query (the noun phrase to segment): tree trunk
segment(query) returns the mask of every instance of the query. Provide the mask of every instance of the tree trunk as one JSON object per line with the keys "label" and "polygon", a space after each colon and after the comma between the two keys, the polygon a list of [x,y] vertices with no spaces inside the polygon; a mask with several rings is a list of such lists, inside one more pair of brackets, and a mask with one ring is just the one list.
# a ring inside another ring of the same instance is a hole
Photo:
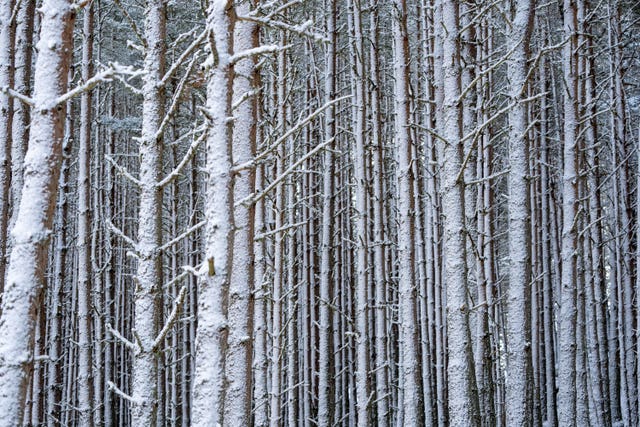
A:
{"label": "tree trunk", "polygon": [[509,205],[509,282],[507,294],[506,353],[506,403],[507,425],[531,425],[533,421],[532,407],[533,395],[532,390],[531,307],[531,234],[528,173],[529,169],[529,151],[527,105],[523,100],[527,94],[526,81],[529,70],[527,64],[534,9],[531,1],[517,1],[514,6],[515,10],[510,38],[514,46],[512,55],[508,63],[508,72],[512,107],[509,113]]}
{"label": "tree trunk", "polygon": [[67,89],[67,80],[73,45],[72,35],[75,12],[70,2],[65,0],[45,0],[42,9],[41,35],[34,79],[34,115],[32,119],[29,146],[25,159],[24,185],[17,219],[12,233],[13,241],[2,308],[2,318],[0,322],[0,411],[3,415],[0,419],[0,426],[13,426],[21,424],[28,376],[32,363],[36,308],[39,304],[44,286],[49,243],[62,158],[62,144],[64,129],[65,106],[56,100]]}
{"label": "tree trunk", "polygon": [[209,122],[209,132],[206,142],[206,168],[208,175],[206,181],[205,206],[204,259],[199,274],[196,355],[192,417],[193,426],[211,426],[226,425],[224,407],[226,386],[228,379],[225,373],[225,358],[227,353],[229,328],[228,320],[230,276],[232,261],[234,222],[231,164],[231,131],[230,124],[232,96],[232,65],[229,60],[232,53],[233,9],[229,0],[215,0],[210,3],[207,13],[207,25],[211,32],[210,48],[213,61],[208,77],[206,109]]}

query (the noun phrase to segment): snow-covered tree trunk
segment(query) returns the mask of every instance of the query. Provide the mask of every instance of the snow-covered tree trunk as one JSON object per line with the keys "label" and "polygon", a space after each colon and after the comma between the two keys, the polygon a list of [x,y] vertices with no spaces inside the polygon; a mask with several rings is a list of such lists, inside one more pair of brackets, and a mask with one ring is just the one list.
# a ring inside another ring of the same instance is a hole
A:
{"label": "snow-covered tree trunk", "polygon": [[373,273],[375,285],[375,333],[374,346],[376,356],[375,360],[376,406],[376,422],[379,427],[387,427],[390,420],[389,408],[388,363],[389,359],[387,347],[387,312],[386,283],[387,277],[385,265],[386,253],[384,242],[385,235],[384,219],[384,207],[385,199],[383,191],[384,172],[383,167],[383,156],[384,152],[381,126],[380,91],[379,53],[377,48],[379,37],[378,9],[374,4],[375,0],[371,0],[370,30],[370,38],[373,42],[370,48],[370,78],[375,86],[370,90],[371,130],[373,189],[372,191],[373,218],[374,262]]}
{"label": "snow-covered tree trunk", "polygon": [[462,164],[463,146],[460,125],[461,111],[459,101],[460,91],[460,82],[458,1],[444,0],[442,4],[442,22],[443,40],[442,65],[444,97],[442,107],[442,121],[439,125],[439,132],[444,139],[442,179],[442,204],[444,227],[444,278],[446,285],[446,323],[448,350],[448,398],[449,424],[459,426],[475,425],[476,407],[472,398],[475,376],[470,338],[467,276],[464,213],[464,189]]}
{"label": "snow-covered tree trunk", "polygon": [[[268,363],[266,351],[267,347],[267,318],[266,301],[267,295],[265,273],[266,256],[264,239],[257,239],[254,243],[254,281],[254,343],[253,348],[254,352],[253,363],[254,368],[253,377],[253,405],[254,423],[255,427],[266,427],[268,423],[268,390],[267,386],[268,370]],[[265,213],[264,198],[257,201],[254,210],[254,225],[256,233],[265,233]],[[264,176],[263,165],[258,165],[255,176],[255,189],[263,188]]]}
{"label": "snow-covered tree trunk", "polygon": [[[284,241],[285,237],[284,226],[284,221],[285,200],[284,187],[281,183],[275,190],[275,199],[273,203],[273,221],[275,229],[273,256],[272,303],[271,307],[272,313],[271,332],[272,336],[270,357],[271,373],[271,381],[269,411],[269,423],[271,427],[276,427],[281,423],[282,411],[281,399],[283,376],[283,362],[282,352],[284,328],[283,323],[284,276],[285,266]],[[286,53],[282,51],[277,54],[276,71],[273,81],[276,86],[276,102],[272,104],[274,107],[276,119],[276,128],[283,133],[286,127]],[[283,176],[285,169],[285,147],[286,141],[282,141],[280,145],[275,149],[276,155],[274,171],[274,179]],[[286,37],[284,31],[279,31],[279,43],[283,46],[286,42]]]}
{"label": "snow-covered tree trunk", "polygon": [[369,425],[368,413],[369,397],[368,336],[367,332],[368,312],[368,270],[367,261],[368,257],[367,214],[367,173],[365,169],[366,105],[365,92],[365,57],[362,28],[361,5],[359,1],[350,1],[349,31],[351,35],[350,50],[353,63],[351,67],[352,95],[352,116],[355,144],[351,151],[354,173],[355,225],[355,289],[356,351],[355,381],[357,414],[357,426],[364,426]]}
{"label": "snow-covered tree trunk", "polygon": [[[254,206],[239,204],[233,213],[235,230],[233,244],[233,254],[229,290],[229,318],[228,344],[225,365],[228,380],[224,406],[224,421],[226,425],[248,425],[251,419],[251,376],[252,342],[250,338],[253,319],[253,305],[251,299],[252,285],[254,281],[253,268]],[[255,104],[256,95],[252,94],[255,80],[255,61],[252,56],[234,63],[233,86],[233,97],[236,104],[244,97],[250,96],[239,104],[234,113],[233,144],[232,155],[234,164],[244,164],[252,160],[255,152],[256,127],[255,122]],[[234,26],[233,41],[233,52],[241,52],[257,47],[258,37],[256,23],[237,21]],[[238,203],[250,196],[254,188],[254,170],[250,168],[234,174],[234,200]],[[249,4],[245,2],[236,6],[236,12],[241,15],[246,15],[249,11]]]}
{"label": "snow-covered tree trunk", "polygon": [[576,303],[577,243],[576,217],[578,213],[577,205],[578,201],[577,172],[578,107],[576,49],[576,7],[575,0],[564,0],[564,35],[568,39],[563,50],[564,96],[564,132],[562,198],[561,302],[559,324],[558,397],[558,424],[564,426],[574,426],[576,421],[576,323],[577,307]]}
{"label": "snow-covered tree trunk", "polygon": [[[15,53],[14,70],[14,91],[30,96],[31,85],[33,29],[35,5],[34,1],[22,1],[16,17]],[[23,184],[23,170],[24,156],[27,148],[29,135],[30,107],[22,102],[14,102],[13,111],[11,146],[11,197],[13,209],[11,216],[9,230],[11,229],[17,219],[18,207],[20,202]]]}
{"label": "snow-covered tree trunk", "polygon": [[166,20],[164,0],[151,0],[147,3],[145,25],[146,45],[144,63],[142,119],[142,133],[139,141],[140,163],[140,203],[138,213],[138,223],[137,244],[139,255],[135,281],[133,332],[137,346],[133,359],[132,404],[132,425],[137,426],[155,426],[157,421],[158,402],[158,369],[159,357],[154,347],[159,328],[161,304],[162,282],[161,260],[159,248],[162,242],[162,192],[158,184],[162,170],[163,148],[162,136],[159,132],[164,115],[164,90],[160,83],[163,76],[165,61],[165,46]]}
{"label": "snow-covered tree trunk", "polygon": [[409,99],[409,55],[406,0],[395,0],[394,5],[397,13],[393,16],[395,97],[395,126],[394,133],[396,149],[397,220],[398,226],[398,284],[400,335],[399,339],[400,349],[400,382],[403,394],[402,408],[404,425],[416,425],[420,423],[420,393],[418,383],[419,377],[416,303],[417,295],[414,274],[414,251],[415,247],[414,234],[414,200],[411,150]]}
{"label": "snow-covered tree trunk", "polygon": [[11,18],[14,6],[14,0],[1,0],[0,5],[0,299],[5,287],[5,275],[8,228],[9,210],[11,195],[11,165],[13,100],[5,90],[13,86],[14,66],[14,44],[15,26]]}
{"label": "snow-covered tree trunk", "polygon": [[214,0],[209,3],[207,14],[207,25],[210,31],[211,67],[208,74],[206,109],[209,122],[209,132],[206,142],[206,169],[205,218],[207,222],[204,233],[204,258],[198,288],[198,301],[195,373],[193,388],[192,426],[219,426],[226,425],[224,418],[224,405],[227,380],[225,373],[225,356],[227,352],[229,292],[230,271],[232,259],[234,224],[231,164],[231,132],[230,123],[232,99],[232,66],[230,61],[232,53],[233,9],[230,0]]}
{"label": "snow-covered tree trunk", "polygon": [[[92,403],[93,399],[92,370],[92,338],[91,329],[92,320],[91,293],[92,287],[91,283],[92,265],[90,246],[91,238],[91,184],[90,180],[92,119],[91,91],[85,91],[80,97],[80,119],[77,184],[78,207],[77,212],[77,241],[76,245],[78,256],[77,284],[78,300],[77,318],[78,332],[78,401],[79,425],[83,427],[89,427],[93,425]],[[86,83],[93,75],[93,1],[87,5],[84,11],[83,24],[82,59],[82,81]]]}
{"label": "snow-covered tree trunk", "polygon": [[29,148],[25,158],[24,186],[18,216],[12,233],[13,243],[8,269],[0,323],[0,414],[0,426],[21,425],[28,374],[32,363],[36,308],[41,300],[41,291],[45,285],[45,273],[62,156],[62,143],[64,132],[65,105],[60,103],[58,99],[67,89],[68,70],[73,50],[72,34],[75,15],[75,10],[69,0],[45,0],[40,10],[42,14],[41,37],[38,45],[39,53],[35,66],[34,87],[34,113],[32,118]]}
{"label": "snow-covered tree trunk", "polygon": [[[552,425],[557,425],[557,416],[555,372],[556,367],[555,362],[557,356],[555,352],[555,346],[554,303],[554,282],[552,272],[552,246],[550,229],[550,198],[549,159],[549,148],[546,143],[541,152],[540,157],[541,165],[540,178],[542,190],[541,199],[542,257],[543,279],[543,311],[545,360],[546,410],[546,420]],[[547,98],[543,97],[540,104],[540,134],[544,141],[549,140],[548,129],[549,124]],[[543,58],[540,65],[540,92],[546,92],[547,83],[547,61]]]}
{"label": "snow-covered tree trunk", "polygon": [[509,87],[512,105],[508,115],[509,125],[509,251],[509,281],[506,304],[507,309],[506,324],[506,425],[530,425],[533,421],[532,404],[533,396],[532,392],[531,327],[531,240],[529,199],[529,151],[527,105],[523,100],[527,94],[526,87],[530,35],[534,16],[533,2],[526,0],[520,0],[513,3],[514,12],[510,36],[513,52],[508,61]]}
{"label": "snow-covered tree trunk", "polygon": [[[331,360],[332,356],[331,343],[331,318],[330,307],[332,295],[331,288],[332,240],[333,236],[334,176],[334,156],[332,150],[328,149],[324,153],[324,159],[322,179],[323,184],[321,228],[319,310],[319,340],[318,417],[317,422],[320,427],[328,427],[331,422],[333,411],[331,387]],[[325,100],[329,102],[335,98],[336,48],[336,0],[328,0],[327,5],[326,31],[330,41],[325,48]],[[326,142],[334,139],[336,132],[335,106],[328,106],[325,115],[324,136]],[[332,148],[333,144],[328,147]]]}

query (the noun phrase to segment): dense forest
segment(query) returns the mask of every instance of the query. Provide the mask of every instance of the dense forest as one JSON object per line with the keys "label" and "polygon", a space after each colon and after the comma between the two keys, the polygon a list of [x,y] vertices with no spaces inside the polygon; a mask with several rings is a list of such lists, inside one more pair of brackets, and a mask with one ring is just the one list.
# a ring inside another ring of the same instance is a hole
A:
{"label": "dense forest", "polygon": [[640,4],[635,0],[101,0],[0,0],[0,426],[152,426],[440,426],[639,426],[640,409]]}

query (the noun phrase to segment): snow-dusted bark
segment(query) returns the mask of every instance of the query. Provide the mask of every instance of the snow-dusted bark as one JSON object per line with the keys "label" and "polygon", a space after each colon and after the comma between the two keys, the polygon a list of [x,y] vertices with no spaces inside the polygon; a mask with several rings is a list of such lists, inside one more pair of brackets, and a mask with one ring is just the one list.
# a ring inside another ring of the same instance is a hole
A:
{"label": "snow-dusted bark", "polygon": [[230,61],[232,50],[232,9],[230,0],[212,0],[207,11],[207,25],[211,32],[210,46],[212,63],[208,78],[206,108],[210,128],[206,143],[206,171],[208,175],[206,181],[205,206],[204,257],[198,289],[198,300],[195,378],[193,384],[192,426],[210,426],[227,425],[224,419],[224,405],[227,380],[225,373],[225,359],[229,329],[228,319],[230,270],[233,245],[233,202],[231,167],[231,131],[230,126],[232,91],[232,67]]}
{"label": "snow-dusted bark", "polygon": [[164,0],[152,0],[147,3],[145,25],[145,36],[147,45],[145,50],[144,67],[146,73],[143,78],[142,132],[139,142],[140,164],[140,201],[138,213],[138,225],[137,244],[139,255],[135,281],[133,332],[138,346],[134,354],[133,365],[132,398],[132,425],[137,426],[155,426],[157,422],[158,406],[158,365],[159,361],[154,344],[159,330],[161,304],[162,282],[161,260],[159,248],[162,242],[162,191],[158,184],[162,170],[163,146],[162,136],[159,131],[164,115],[164,89],[159,83],[163,76],[165,61],[165,39],[166,29]]}
{"label": "snow-dusted bark", "polygon": [[[332,246],[334,189],[334,157],[331,149],[324,152],[322,207],[320,261],[319,344],[318,413],[317,422],[320,427],[329,427],[332,418],[331,367],[331,326],[330,307],[332,295],[331,282]],[[329,102],[335,98],[336,47],[336,0],[328,0],[327,5],[326,31],[330,41],[326,46],[325,57],[325,100]],[[324,136],[326,141],[332,140],[336,134],[335,108],[332,104],[325,113]]]}
{"label": "snow-dusted bark", "polygon": [[[11,184],[11,145],[13,109],[13,100],[7,93],[0,90],[0,295],[3,291],[5,286],[5,274],[8,227]],[[13,63],[14,59],[13,50],[15,27],[11,19],[15,0],[1,0],[0,5],[0,89],[12,87],[14,71]]]}
{"label": "snow-dusted bark", "polygon": [[[77,322],[78,326],[78,374],[77,381],[79,425],[83,427],[93,426],[92,402],[93,404],[91,329],[92,320],[91,311],[91,280],[92,264],[90,247],[91,237],[91,185],[90,181],[92,118],[91,91],[85,91],[80,97],[80,119],[77,186],[78,205],[77,214],[77,248],[78,258],[77,283],[76,287],[78,294]],[[89,3],[84,11],[83,24],[82,59],[82,79],[84,83],[92,77],[93,69],[92,63],[93,57],[93,3]]]}
{"label": "snow-dusted bark", "polygon": [[[16,92],[30,96],[31,85],[33,28],[35,1],[22,1],[16,17],[16,21],[14,73],[14,88]],[[23,102],[14,102],[13,111],[11,146],[11,204],[14,208],[11,215],[9,231],[16,222],[23,184],[23,170],[24,156],[27,148],[29,135],[30,107]]]}
{"label": "snow-dusted bark", "polygon": [[[266,427],[268,423],[268,391],[267,387],[268,367],[266,350],[267,346],[267,323],[266,300],[267,295],[265,275],[265,246],[264,239],[259,239],[254,242],[254,253],[255,265],[254,276],[255,283],[254,290],[254,342],[253,349],[254,353],[253,362],[253,403],[254,425],[258,427]],[[265,232],[265,213],[264,198],[257,201],[254,210],[254,226],[257,233]],[[263,168],[259,165],[256,171],[255,188],[259,189],[263,188]]]}
{"label": "snow-dusted bark", "polygon": [[605,301],[603,297],[604,269],[602,262],[602,234],[601,219],[602,211],[600,198],[601,190],[599,174],[601,174],[600,156],[596,142],[598,137],[597,132],[596,76],[594,71],[595,59],[593,55],[593,39],[590,35],[591,26],[585,18],[587,12],[585,2],[579,2],[580,42],[585,44],[587,54],[581,58],[581,74],[586,76],[583,82],[583,102],[586,116],[591,118],[586,121],[584,133],[587,166],[591,172],[587,176],[585,186],[588,195],[585,224],[598,224],[589,228],[585,242],[585,283],[586,335],[588,367],[587,371],[591,385],[591,403],[589,409],[592,425],[611,425],[611,418],[608,399],[610,400],[608,377],[606,366],[606,319],[602,310]]}
{"label": "snow-dusted bark", "polygon": [[368,312],[368,247],[367,224],[368,220],[367,201],[367,175],[365,157],[366,110],[365,87],[365,58],[362,29],[361,4],[357,1],[349,1],[350,10],[349,27],[352,39],[350,45],[351,56],[353,62],[351,67],[352,95],[352,116],[355,145],[351,151],[355,182],[353,187],[355,203],[354,215],[356,219],[355,224],[355,285],[356,354],[355,380],[357,415],[357,426],[365,426],[369,424],[368,414],[369,398],[369,369],[368,365],[369,353],[369,340],[367,332]]}
{"label": "snow-dusted bark", "polygon": [[416,308],[417,294],[414,273],[414,252],[415,248],[414,233],[414,199],[411,149],[409,99],[409,52],[407,26],[407,9],[405,0],[396,0],[394,3],[397,13],[393,16],[394,50],[395,106],[395,126],[394,133],[396,149],[396,161],[397,209],[396,220],[398,224],[398,248],[399,276],[398,280],[400,336],[400,370],[399,377],[402,390],[403,425],[417,425],[421,418],[419,408],[421,404],[418,380],[419,376]]}
{"label": "snow-dusted bark", "polygon": [[460,123],[461,111],[459,101],[460,91],[460,82],[458,1],[444,0],[442,4],[442,23],[435,23],[444,27],[438,31],[443,31],[442,61],[443,85],[442,121],[439,125],[439,132],[444,139],[442,178],[442,206],[444,227],[444,278],[446,285],[446,322],[448,353],[447,373],[448,377],[448,400],[449,424],[459,426],[475,425],[476,407],[472,398],[472,382],[476,382],[471,350],[467,280],[466,251],[464,219],[464,185],[462,181],[462,145]]}
{"label": "snow-dusted bark", "polygon": [[372,9],[370,19],[370,37],[373,42],[370,48],[370,78],[375,85],[370,92],[370,104],[372,121],[371,130],[373,190],[372,189],[373,219],[374,261],[373,273],[375,285],[375,341],[374,346],[376,355],[375,362],[375,370],[376,422],[379,427],[386,427],[389,422],[388,354],[387,345],[387,323],[388,319],[387,312],[386,283],[387,277],[385,265],[386,251],[383,241],[385,236],[384,218],[384,206],[385,200],[383,190],[384,173],[383,166],[383,145],[381,131],[380,98],[379,85],[380,81],[378,49],[377,49],[379,33],[377,9],[373,3],[377,0],[371,0]]}
{"label": "snow-dusted bark", "polygon": [[533,422],[532,403],[532,388],[533,384],[531,350],[531,240],[529,198],[529,151],[527,106],[523,99],[526,95],[527,64],[529,51],[529,44],[533,19],[533,2],[526,0],[520,0],[513,3],[514,12],[510,36],[513,52],[508,61],[509,87],[512,105],[508,115],[509,127],[509,174],[508,178],[509,198],[509,281],[506,304],[506,398],[506,424],[516,426],[529,425]]}
{"label": "snow-dusted bark", "polygon": [[12,232],[13,244],[8,269],[0,323],[0,414],[0,426],[13,426],[21,424],[28,374],[32,362],[35,325],[35,311],[41,296],[41,291],[45,284],[45,271],[62,156],[65,106],[57,101],[67,88],[67,72],[71,58],[73,46],[72,35],[75,11],[69,0],[45,0],[40,10],[42,14],[41,35],[34,79],[34,113],[32,118],[29,148],[25,158],[24,186],[17,220]]}
{"label": "snow-dusted bark", "polygon": [[[253,281],[253,232],[254,207],[240,204],[233,212],[235,229],[233,244],[233,255],[229,289],[229,325],[228,346],[225,365],[228,380],[224,406],[224,421],[226,425],[248,425],[251,418],[251,363],[252,347],[250,338],[253,319],[251,295]],[[243,101],[234,111],[233,144],[232,155],[234,164],[244,164],[252,160],[255,152],[256,127],[255,122],[255,95]],[[254,91],[255,71],[255,61],[252,56],[234,63],[233,86],[234,104]],[[235,24],[233,36],[233,48],[235,52],[242,52],[257,47],[257,27],[255,23],[239,21]],[[239,172],[234,177],[234,201],[239,202],[250,196],[254,188],[254,170],[250,168]],[[249,3],[243,3],[236,8],[236,13],[244,15],[249,12]]]}
{"label": "snow-dusted bark", "polygon": [[[545,361],[546,420],[553,425],[557,425],[557,416],[555,372],[556,366],[555,361],[557,356],[555,352],[556,335],[553,315],[554,309],[554,282],[552,274],[552,259],[551,234],[549,230],[551,226],[550,219],[550,198],[549,159],[549,146],[542,147],[540,156],[541,164],[540,178],[542,191],[541,198],[541,224],[543,283],[543,310]],[[548,107],[546,97],[542,97],[540,108],[540,133],[543,138],[548,138]],[[541,75],[540,92],[545,92],[548,83],[546,78],[547,74],[547,61],[543,58],[540,65]]]}
{"label": "snow-dusted bark", "polygon": [[576,421],[576,323],[577,307],[576,303],[577,269],[577,236],[576,221],[578,197],[577,170],[578,110],[576,47],[576,5],[574,0],[564,0],[564,35],[568,39],[563,50],[562,64],[564,76],[564,106],[564,122],[562,196],[561,303],[559,321],[558,400],[558,424],[564,426],[574,426]]}
{"label": "snow-dusted bark", "polygon": [[[284,224],[285,195],[283,185],[278,185],[275,191],[275,200],[273,204],[273,213],[275,229],[273,257],[272,303],[271,342],[270,362],[271,368],[271,380],[269,410],[269,426],[274,427],[280,426],[282,409],[281,401],[282,383],[282,350],[284,329],[283,324],[283,294],[285,263],[284,244],[285,234],[283,230]],[[277,86],[276,93],[276,103],[273,104],[276,110],[277,129],[282,133],[286,125],[286,55],[282,50],[277,57],[277,74],[274,78],[274,82]],[[275,169],[275,178],[283,176],[285,169],[285,143],[281,143],[276,150]],[[281,44],[285,45],[285,33],[281,30],[279,34]]]}

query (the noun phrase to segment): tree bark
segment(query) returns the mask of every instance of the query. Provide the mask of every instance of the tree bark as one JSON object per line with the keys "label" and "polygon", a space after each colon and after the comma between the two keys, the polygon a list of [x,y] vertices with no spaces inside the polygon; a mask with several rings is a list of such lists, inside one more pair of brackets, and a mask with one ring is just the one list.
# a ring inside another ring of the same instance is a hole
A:
{"label": "tree bark", "polygon": [[42,13],[41,35],[34,79],[34,114],[32,118],[29,148],[25,158],[24,186],[17,219],[12,234],[14,241],[9,262],[0,325],[0,412],[3,416],[0,420],[2,426],[21,425],[28,376],[32,363],[35,326],[35,310],[39,304],[44,286],[49,243],[62,158],[62,141],[64,133],[65,106],[58,103],[57,98],[63,94],[67,87],[68,70],[73,48],[72,35],[75,13],[70,1],[63,0],[45,0],[41,9]]}

